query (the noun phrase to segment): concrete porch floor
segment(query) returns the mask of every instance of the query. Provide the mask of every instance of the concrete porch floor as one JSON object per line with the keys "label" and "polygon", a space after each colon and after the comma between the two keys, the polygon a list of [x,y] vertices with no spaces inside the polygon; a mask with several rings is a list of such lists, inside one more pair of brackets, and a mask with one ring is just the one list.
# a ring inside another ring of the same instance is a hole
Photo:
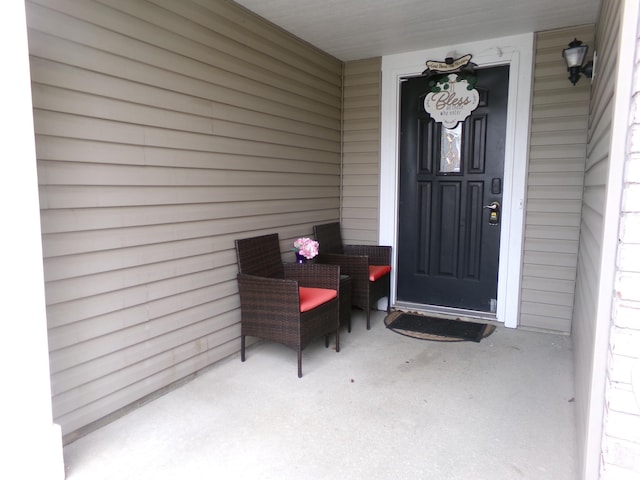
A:
{"label": "concrete porch floor", "polygon": [[65,447],[65,460],[68,480],[125,479],[280,479],[460,479],[491,480],[536,479],[568,480],[576,477],[575,411],[570,337],[498,327],[492,335],[479,342],[440,343],[403,337],[384,328],[384,312],[373,312],[371,330],[367,332],[363,313],[354,309],[352,333],[341,330],[341,352],[325,348],[321,338],[303,351],[303,378],[297,379],[295,351],[266,341],[249,347],[245,364],[237,355],[217,364],[188,383]]}

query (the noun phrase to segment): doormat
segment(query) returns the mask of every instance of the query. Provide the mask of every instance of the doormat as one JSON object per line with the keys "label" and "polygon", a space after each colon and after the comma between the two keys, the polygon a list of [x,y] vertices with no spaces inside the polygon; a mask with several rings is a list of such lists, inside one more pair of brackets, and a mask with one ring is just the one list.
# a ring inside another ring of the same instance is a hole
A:
{"label": "doormat", "polygon": [[495,326],[486,324],[427,316],[396,311],[388,315],[384,321],[387,328],[399,334],[415,338],[427,340],[449,342],[471,341],[478,342],[495,331]]}

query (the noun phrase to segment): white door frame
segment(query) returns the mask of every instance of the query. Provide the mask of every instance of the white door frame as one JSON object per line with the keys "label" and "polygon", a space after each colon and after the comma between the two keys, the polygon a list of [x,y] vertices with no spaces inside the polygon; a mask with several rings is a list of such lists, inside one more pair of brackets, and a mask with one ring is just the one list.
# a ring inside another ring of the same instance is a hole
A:
{"label": "white door frame", "polygon": [[[508,327],[517,328],[519,315],[526,187],[534,44],[534,33],[520,35],[471,43],[387,56],[382,57],[381,144],[380,210],[379,243],[393,246],[393,269],[397,272],[398,190],[400,82],[403,77],[419,75],[426,67],[426,60],[442,60],[447,57],[458,57],[469,53],[473,55],[472,62],[482,67],[501,65],[510,65],[510,70],[503,189],[500,258],[498,281],[496,320],[502,322]],[[394,275],[391,288],[391,303],[395,304],[397,283]]]}

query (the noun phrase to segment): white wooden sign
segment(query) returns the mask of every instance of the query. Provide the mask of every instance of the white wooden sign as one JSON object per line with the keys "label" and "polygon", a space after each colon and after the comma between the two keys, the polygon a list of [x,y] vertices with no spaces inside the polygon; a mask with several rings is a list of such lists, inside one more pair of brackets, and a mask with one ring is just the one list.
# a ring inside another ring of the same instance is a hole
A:
{"label": "white wooden sign", "polygon": [[444,76],[436,86],[438,91],[429,93],[425,96],[424,105],[425,111],[430,114],[435,121],[441,123],[448,128],[454,128],[458,123],[463,121],[478,107],[479,101],[479,93],[475,88],[471,88],[467,80],[459,77],[455,72],[446,76]]}

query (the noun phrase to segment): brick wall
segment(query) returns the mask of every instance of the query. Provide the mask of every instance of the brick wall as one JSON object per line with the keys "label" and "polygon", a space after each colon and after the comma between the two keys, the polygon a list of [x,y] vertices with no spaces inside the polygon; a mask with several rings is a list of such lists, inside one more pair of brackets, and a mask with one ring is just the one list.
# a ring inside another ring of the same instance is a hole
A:
{"label": "brick wall", "polygon": [[606,407],[604,418],[601,479],[623,480],[640,478],[640,64],[636,57],[634,64],[633,100],[630,115],[627,156],[625,160],[623,196],[622,200],[616,277],[615,281],[616,295],[613,306],[606,393]]}

